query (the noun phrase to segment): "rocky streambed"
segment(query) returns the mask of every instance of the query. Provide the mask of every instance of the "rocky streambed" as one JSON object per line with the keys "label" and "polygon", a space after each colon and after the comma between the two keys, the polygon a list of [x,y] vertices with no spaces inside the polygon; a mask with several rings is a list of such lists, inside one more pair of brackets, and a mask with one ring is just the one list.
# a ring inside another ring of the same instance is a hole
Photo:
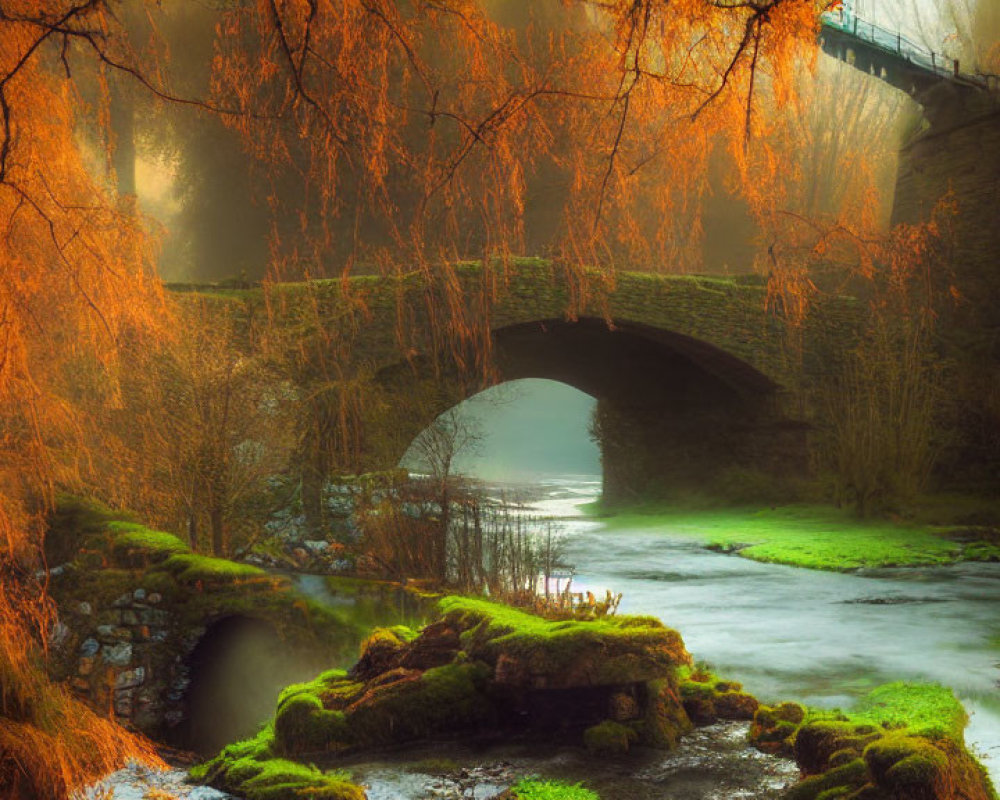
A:
{"label": "rocky streambed", "polygon": [[[798,779],[799,771],[793,760],[763,753],[747,745],[749,723],[727,721],[695,729],[672,751],[641,749],[622,759],[596,759],[583,748],[541,744],[537,741],[474,746],[453,742],[428,744],[376,758],[359,759],[346,765],[371,800],[492,800],[522,777],[530,775],[573,783],[582,782],[605,798],[620,800],[750,800],[773,800]],[[186,783],[185,769],[158,771],[134,765],[115,773],[86,793],[86,800],[106,800],[110,791],[112,800],[147,800],[158,792],[179,800],[226,800],[232,796],[213,788]]]}

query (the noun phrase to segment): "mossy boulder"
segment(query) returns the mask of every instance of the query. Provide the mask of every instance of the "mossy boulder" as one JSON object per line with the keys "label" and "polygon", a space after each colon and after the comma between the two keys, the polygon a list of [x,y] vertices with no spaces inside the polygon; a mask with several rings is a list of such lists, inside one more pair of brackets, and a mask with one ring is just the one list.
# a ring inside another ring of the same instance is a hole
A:
{"label": "mossy boulder", "polygon": [[642,719],[637,727],[640,743],[648,746],[669,749],[676,747],[681,737],[691,729],[693,725],[681,701],[677,682],[671,678],[665,678],[648,682],[645,687],[646,691],[645,706]]}
{"label": "mossy boulder", "polygon": [[707,670],[697,669],[684,674],[680,683],[680,694],[685,710],[692,721],[699,724],[710,724],[719,720],[752,720],[759,706],[757,699],[742,691],[742,685],[736,682],[722,680]]}
{"label": "mossy boulder", "polygon": [[[678,634],[649,618],[556,622],[486,601],[448,598],[441,603],[441,616],[416,635],[407,629],[378,629],[365,641],[359,662],[349,671],[331,670],[306,683],[291,685],[280,694],[275,717],[263,738],[228,748],[194,776],[225,789],[242,780],[247,762],[253,772],[262,760],[326,757],[431,738],[465,736],[514,727],[518,733],[559,730],[582,738],[590,749],[609,755],[624,753],[632,743],[671,748],[691,725],[681,703],[676,672],[691,662]],[[584,714],[569,721],[561,712],[568,710]],[[516,660],[517,678],[505,671]]]}
{"label": "mossy boulder", "polygon": [[807,713],[795,703],[757,709],[751,731],[751,741],[763,751],[793,754],[805,777],[785,795],[790,800],[831,800],[842,797],[859,800],[990,800],[996,797],[986,772],[964,746],[963,731],[967,716],[951,691],[940,686],[895,683],[876,688],[848,713],[814,711]]}
{"label": "mossy boulder", "polygon": [[253,739],[228,746],[215,758],[192,769],[191,774],[192,779],[211,784],[226,792],[233,793],[251,800],[282,800],[299,797],[315,800],[366,800],[364,789],[351,781],[349,774],[341,770],[323,771],[314,766],[284,759],[275,754],[273,729],[267,727]]}
{"label": "mossy boulder", "polygon": [[584,744],[588,751],[601,755],[622,755],[628,752],[630,746],[638,737],[634,728],[611,720],[606,720],[589,728],[584,733]]}
{"label": "mossy boulder", "polygon": [[536,689],[551,689],[622,685],[647,682],[675,672],[677,668],[692,663],[679,634],[652,617],[612,617],[588,621],[566,620],[554,621],[485,600],[450,597],[439,602],[444,621],[459,631],[462,650],[471,658],[480,660],[495,668],[495,683],[506,686]]}
{"label": "mossy boulder", "polygon": [[794,739],[796,733],[806,716],[806,711],[800,704],[785,702],[772,707],[760,706],[754,715],[750,733],[751,740],[757,748],[766,753],[788,756],[793,756]]}
{"label": "mossy boulder", "polygon": [[441,617],[425,627],[415,639],[407,630],[378,629],[365,641],[359,661],[347,674],[333,671],[308,684],[289,687],[282,693],[275,720],[275,745],[279,753],[291,755],[354,750],[485,728],[511,722],[510,707],[531,707],[534,692],[593,691],[594,706],[628,724],[627,740],[663,747],[673,746],[690,724],[680,704],[674,673],[690,661],[678,634],[647,618],[591,621],[551,621],[495,603],[462,598],[448,598],[441,603]]}
{"label": "mossy boulder", "polygon": [[351,670],[352,676],[360,680],[368,679],[394,668],[398,665],[406,645],[412,638],[406,638],[404,631],[394,628],[375,628],[362,644],[360,659]]}

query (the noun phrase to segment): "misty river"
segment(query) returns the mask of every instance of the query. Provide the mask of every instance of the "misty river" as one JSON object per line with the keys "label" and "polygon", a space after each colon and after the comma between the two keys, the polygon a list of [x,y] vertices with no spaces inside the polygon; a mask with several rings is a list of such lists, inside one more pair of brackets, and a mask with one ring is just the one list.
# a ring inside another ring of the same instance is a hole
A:
{"label": "misty river", "polygon": [[1000,564],[969,563],[937,568],[895,568],[843,574],[767,564],[709,550],[689,536],[671,535],[670,530],[609,530],[600,519],[584,518],[577,506],[600,496],[600,479],[595,477],[548,479],[542,486],[545,497],[532,506],[541,515],[561,518],[566,536],[566,560],[576,568],[573,587],[603,595],[606,589],[624,593],[619,612],[655,615],[680,632],[695,660],[708,662],[720,675],[740,681],[765,703],[789,698],[819,707],[843,707],[878,684],[898,680],[931,681],[952,687],[971,716],[965,738],[996,782],[1000,783],[1000,617]]}

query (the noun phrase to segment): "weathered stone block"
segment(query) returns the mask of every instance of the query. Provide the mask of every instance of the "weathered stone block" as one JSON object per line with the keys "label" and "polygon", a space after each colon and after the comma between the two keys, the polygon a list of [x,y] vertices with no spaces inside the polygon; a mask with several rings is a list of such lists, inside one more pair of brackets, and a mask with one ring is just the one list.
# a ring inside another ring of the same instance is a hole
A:
{"label": "weathered stone block", "polygon": [[126,666],[131,662],[133,651],[132,644],[127,642],[120,642],[117,644],[104,646],[100,652],[105,662],[113,666]]}

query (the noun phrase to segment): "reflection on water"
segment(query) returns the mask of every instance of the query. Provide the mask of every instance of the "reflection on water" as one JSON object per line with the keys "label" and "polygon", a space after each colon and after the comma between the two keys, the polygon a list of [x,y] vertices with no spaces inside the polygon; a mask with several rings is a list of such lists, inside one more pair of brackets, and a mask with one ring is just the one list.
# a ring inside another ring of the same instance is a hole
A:
{"label": "reflection on water", "polygon": [[335,609],[350,621],[350,630],[345,632],[345,643],[336,655],[337,663],[327,666],[337,668],[349,668],[357,661],[362,643],[373,628],[400,625],[419,627],[426,622],[430,614],[432,604],[394,584],[360,581],[348,578],[330,578],[324,575],[294,574],[290,576],[297,591],[322,605]]}
{"label": "reflection on water", "polygon": [[[680,631],[693,656],[740,680],[764,702],[789,697],[822,707],[844,706],[877,684],[900,679],[938,682],[953,688],[972,716],[966,738],[988,767],[994,780],[1000,783],[1000,653],[995,642],[1000,634],[1000,564],[962,564],[949,567],[873,570],[850,574],[829,573],[761,563],[708,551],[690,537],[664,530],[608,531],[600,520],[565,519],[567,560],[576,566],[575,588],[601,594],[608,588],[624,594],[621,612],[653,614]],[[544,497],[532,505],[541,514],[570,518],[576,505],[598,497],[599,478],[549,482],[543,489]]]}

